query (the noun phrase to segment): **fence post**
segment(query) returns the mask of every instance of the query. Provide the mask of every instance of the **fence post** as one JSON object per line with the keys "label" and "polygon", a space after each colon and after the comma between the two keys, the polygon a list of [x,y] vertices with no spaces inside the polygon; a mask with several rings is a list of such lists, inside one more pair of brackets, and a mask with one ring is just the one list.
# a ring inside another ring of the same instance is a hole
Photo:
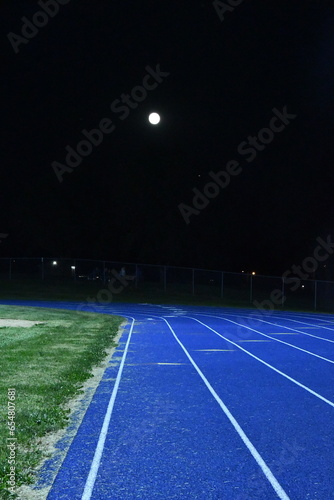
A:
{"label": "fence post", "polygon": [[224,294],[224,272],[222,272],[221,275],[221,297],[223,300]]}
{"label": "fence post", "polygon": [[103,284],[107,283],[106,282],[106,272],[105,261],[103,261]]}
{"label": "fence post", "polygon": [[74,282],[76,282],[77,267],[76,263],[76,259],[74,259]]}
{"label": "fence post", "polygon": [[196,294],[195,293],[195,281],[194,277],[195,279],[194,273],[195,275],[195,270],[196,269],[192,268],[192,295]]}
{"label": "fence post", "polygon": [[251,273],[250,278],[250,303],[252,303],[253,295],[253,276]]}
{"label": "fence post", "polygon": [[314,309],[316,312],[317,308],[317,281],[315,281],[314,284],[315,284],[314,291]]}
{"label": "fence post", "polygon": [[164,266],[163,269],[163,276],[164,288],[164,292],[166,292],[166,266]]}

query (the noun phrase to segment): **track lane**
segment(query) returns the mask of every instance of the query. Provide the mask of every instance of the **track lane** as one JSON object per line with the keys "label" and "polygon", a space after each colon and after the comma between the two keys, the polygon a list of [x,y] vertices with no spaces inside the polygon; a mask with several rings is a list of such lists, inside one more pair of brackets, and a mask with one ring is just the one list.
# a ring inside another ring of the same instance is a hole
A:
{"label": "track lane", "polygon": [[[238,498],[239,493],[247,489],[248,474],[240,474],[245,467],[257,480],[268,499],[277,497],[253,459],[212,397],[187,358],[169,333],[166,336],[166,328],[161,328],[157,319],[148,324],[140,322],[133,332],[133,341],[130,345],[113,414],[112,427],[108,431],[92,498],[204,498]],[[72,499],[80,498],[78,482],[72,487],[73,480],[60,473],[49,496],[49,500],[59,498],[63,490]],[[65,472],[71,467],[71,477],[76,477],[76,467],[80,472],[81,464],[80,440],[73,444],[62,468]],[[282,499],[289,497],[276,485]],[[156,428],[157,416],[162,415],[161,425]],[[152,433],[147,433],[146,426],[151,428]],[[275,482],[267,469],[267,475]],[[130,440],[131,446],[126,445]],[[146,436],[143,441],[142,434]]]}
{"label": "track lane", "polygon": [[[163,498],[189,498],[245,500],[253,499],[264,500],[278,497],[255,462],[244,445],[240,448],[240,438],[231,434],[231,426],[213,408],[217,406],[211,395],[198,398],[205,403],[202,407],[193,396],[199,395],[198,373],[188,372],[190,367],[179,360],[179,364],[168,365],[166,360],[154,366],[165,371],[159,372],[159,378],[148,376],[152,368],[151,362],[139,366],[135,361],[138,354],[130,345],[126,367],[133,371],[133,376],[121,379],[127,384],[123,393],[121,384],[117,398],[124,398],[124,408],[114,407],[113,416],[118,425],[109,427],[105,443],[110,458],[116,452],[112,460],[102,453],[101,462],[92,498],[108,498],[106,487],[115,474],[120,480],[119,496],[109,498],[160,498],[169,493]],[[275,373],[268,377],[270,370],[237,349],[226,349],[227,341],[184,324],[186,314],[222,313],[222,309],[169,306],[137,305],[114,305],[101,307],[101,313],[125,316],[132,310],[144,331],[151,324],[153,329],[149,336],[138,332],[138,346],[143,345],[143,352],[162,353],[166,332],[161,330],[158,343],[154,343],[161,313],[170,324],[180,322],[175,331],[218,396],[222,398],[291,499],[302,500],[306,499],[323,500],[332,497],[333,459],[333,439],[332,408],[319,402]],[[65,487],[57,498],[75,498],[79,485],[82,489],[87,477],[98,432],[90,426],[101,427],[112,387],[111,378],[115,378],[115,367],[110,367],[110,372],[96,391],[97,398],[85,414],[90,422],[81,424],[77,437],[87,445],[79,454],[68,452],[68,467],[61,467],[65,485],[76,484],[70,492]],[[133,407],[131,401],[126,412],[130,419],[124,423],[125,403],[133,387],[133,397],[139,394],[144,381],[152,396],[144,399],[143,425],[138,430],[138,418],[131,414]],[[172,473],[164,478],[171,482],[172,489],[157,490],[166,466],[159,470],[158,465],[163,457],[162,450],[157,450],[156,442],[167,444],[167,467]],[[164,374],[163,397],[154,403],[153,395],[156,391],[157,381]],[[206,426],[198,425],[187,430],[187,426],[198,411],[199,422],[207,422]],[[267,350],[269,343],[248,343],[246,348]],[[166,440],[165,426],[174,431],[178,440]],[[152,464],[156,467],[153,484],[146,484]],[[194,459],[193,440],[199,445],[201,454]],[[57,308],[77,308],[78,304],[56,304]],[[125,454],[124,442],[136,449]],[[183,398],[181,391],[189,382],[189,391]],[[224,450],[217,450],[217,442],[224,442]],[[174,369],[186,370],[182,376],[175,374]],[[74,458],[78,464],[77,474],[73,472]],[[308,360],[302,365],[314,371]],[[139,478],[143,490],[135,490]],[[149,491],[157,491],[157,497],[149,497]],[[24,301],[21,305],[41,306],[35,302],[30,304]],[[171,389],[175,383],[177,390],[172,389],[174,401],[170,399]],[[217,436],[213,431],[218,427],[223,432]],[[233,327],[223,327],[233,336]],[[276,357],[286,357],[279,348]],[[119,353],[124,347],[125,338],[121,340]],[[224,310],[225,315],[236,313],[232,310]],[[174,455],[179,444],[182,453]],[[186,405],[188,401],[193,401],[188,412]],[[237,315],[245,315],[245,310],[239,310]],[[121,464],[119,458],[131,461]],[[152,432],[154,422],[160,423]],[[44,307],[54,307],[49,301]],[[152,402],[155,409],[151,419]],[[185,489],[172,488],[177,484]],[[290,347],[276,344],[292,351]],[[179,467],[173,470],[176,461]],[[145,337],[150,340],[142,344]],[[315,358],[316,362],[327,364]],[[205,470],[199,466],[205,463]],[[216,444],[210,447],[210,441]]]}
{"label": "track lane", "polygon": [[[200,324],[197,329],[192,325],[188,328],[184,323],[188,318],[176,318],[171,321],[174,329],[216,391],[222,398],[255,444],[290,497],[298,499],[310,498],[314,499],[331,498],[332,491],[331,480],[333,469],[333,438],[334,434],[333,415],[333,408],[323,404],[307,392],[283,378],[239,349],[227,352],[223,340],[212,333],[208,343],[207,338],[197,334],[202,329]],[[318,487],[320,476],[323,487]],[[275,344],[278,350],[281,345]],[[265,499],[265,495],[258,497]]]}

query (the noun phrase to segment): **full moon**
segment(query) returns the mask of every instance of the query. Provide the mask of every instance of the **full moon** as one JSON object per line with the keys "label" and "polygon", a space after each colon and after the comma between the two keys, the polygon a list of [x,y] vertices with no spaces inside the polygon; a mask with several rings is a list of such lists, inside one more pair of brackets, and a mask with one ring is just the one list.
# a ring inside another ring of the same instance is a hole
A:
{"label": "full moon", "polygon": [[148,118],[150,123],[154,125],[157,125],[160,121],[160,116],[159,114],[154,112],[155,113],[151,113]]}

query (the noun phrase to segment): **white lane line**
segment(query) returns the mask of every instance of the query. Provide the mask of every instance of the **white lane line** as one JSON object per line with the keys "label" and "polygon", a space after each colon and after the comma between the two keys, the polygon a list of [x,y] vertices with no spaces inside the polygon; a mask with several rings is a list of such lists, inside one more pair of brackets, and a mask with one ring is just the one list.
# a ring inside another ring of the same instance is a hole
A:
{"label": "white lane line", "polygon": [[174,363],[162,362],[158,362],[156,363],[150,363],[152,364],[164,366],[180,366],[185,364],[183,363]]}
{"label": "white lane line", "polygon": [[[278,326],[281,328],[287,329],[307,336],[313,337],[317,339],[332,343],[334,343],[334,340],[327,339],[322,337],[298,330],[288,327],[289,326],[278,325],[275,323],[271,323],[254,316],[254,321],[259,321],[273,325],[276,327]],[[245,315],[239,315],[228,313],[225,314],[227,315],[239,318],[244,318],[249,319],[249,316]],[[310,324],[308,323],[299,321],[286,318],[282,318],[287,321],[291,321],[299,323]],[[321,328],[333,331],[333,329],[328,327],[322,326],[319,327]],[[281,320],[283,320],[282,319],[277,316],[274,317]],[[318,327],[307,327],[310,328],[320,328]],[[302,328],[304,327],[299,327]]]}
{"label": "white lane line", "polygon": [[135,321],[133,317],[132,322],[129,333],[129,335],[120,365],[115,383],[109,402],[96,448],[89,474],[86,481],[84,491],[82,496],[82,500],[90,500],[91,498],[98,471],[100,464],[105,442],[112,413],[119,386],[126,357]]}
{"label": "white lane line", "polygon": [[275,491],[281,500],[289,500],[288,496],[273,474],[269,467],[267,465],[262,457],[247,436],[232,414],[220,398],[209,382],[195,362],[192,358],[187,350],[178,338],[168,321],[163,318],[162,319],[166,322],[174,337],[181,347],[203,381],[208,389],[219,405],[248,449]]}
{"label": "white lane line", "polygon": [[[329,339],[323,338],[309,333],[302,331],[286,326],[280,325],[281,328],[287,329],[290,331],[294,332],[307,336],[313,337],[327,342],[334,343],[334,341]],[[277,324],[267,321],[261,319],[257,319],[257,321],[261,321],[261,322],[275,326],[277,326]]]}
{"label": "white lane line", "polygon": [[235,350],[233,349],[196,349],[193,351],[198,352],[235,352]]}
{"label": "white lane line", "polygon": [[[246,325],[236,322],[224,317],[212,315],[200,314],[202,316],[206,316],[211,317],[230,322],[237,325],[242,328],[245,328],[277,342],[281,343],[308,354],[330,363],[334,365],[334,361],[319,355],[307,350],[294,345],[266,334],[261,332]],[[271,325],[276,326],[276,324],[268,322],[263,320],[258,320]],[[301,334],[305,333],[286,327],[282,328],[287,328]],[[248,340],[241,340],[238,342],[248,342]]]}
{"label": "white lane line", "polygon": [[268,335],[299,335],[299,333],[295,332],[268,332]]}
{"label": "white lane line", "polygon": [[[314,326],[306,326],[304,327],[300,326],[300,328],[306,328],[323,329],[331,331],[334,331],[334,328],[332,328],[322,325],[318,325]],[[306,335],[310,336],[329,342],[334,343],[334,341],[329,339],[327,339],[314,335],[309,334],[305,332],[301,332],[304,333]],[[311,324],[304,321],[289,319],[286,320],[289,321],[297,323],[301,323],[306,325],[310,325]],[[283,327],[286,328],[288,327]]]}
{"label": "white lane line", "polygon": [[[243,339],[241,340],[237,341],[242,343],[245,342],[271,342],[271,340],[267,340],[259,339],[261,340],[257,339],[258,340],[252,339]],[[275,340],[274,338],[273,340]]]}
{"label": "white lane line", "polygon": [[[299,326],[299,328],[306,329],[318,329],[323,325],[319,325],[315,326]],[[288,321],[293,321],[297,323],[307,324],[308,323],[298,321],[290,320]]]}
{"label": "white lane line", "polygon": [[276,312],[275,312],[271,314],[273,314],[278,317],[285,319],[297,318],[313,320],[314,321],[321,321],[327,323],[329,323],[333,325],[334,321],[327,318],[333,317],[333,314],[329,314],[325,315],[315,313],[312,315],[308,313],[282,313],[282,315]]}
{"label": "white lane line", "polygon": [[[247,354],[287,379],[323,401],[334,408],[334,403],[319,394],[303,384],[299,382],[283,372],[253,354],[234,342],[225,337],[215,330],[209,326],[197,319],[192,317],[187,317],[201,324],[222,338],[226,341],[232,344]],[[238,323],[236,323],[231,320],[226,319],[226,320],[238,325]]]}

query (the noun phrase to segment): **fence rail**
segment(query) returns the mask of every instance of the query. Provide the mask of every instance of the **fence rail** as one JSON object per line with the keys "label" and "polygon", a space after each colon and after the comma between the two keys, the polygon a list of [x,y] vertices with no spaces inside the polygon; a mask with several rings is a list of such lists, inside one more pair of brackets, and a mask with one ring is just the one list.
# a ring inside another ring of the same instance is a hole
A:
{"label": "fence rail", "polygon": [[308,310],[319,310],[334,312],[334,282],[321,280],[302,280],[297,277],[287,279],[280,276],[266,276],[254,274],[229,272],[214,270],[123,262],[82,259],[50,258],[0,258],[0,279],[21,280],[31,279],[36,280],[75,283],[82,281],[95,281],[105,285],[120,278],[134,288],[150,292],[159,291],[181,294],[220,298],[225,302],[252,305],[260,309],[287,308],[296,308]]}

